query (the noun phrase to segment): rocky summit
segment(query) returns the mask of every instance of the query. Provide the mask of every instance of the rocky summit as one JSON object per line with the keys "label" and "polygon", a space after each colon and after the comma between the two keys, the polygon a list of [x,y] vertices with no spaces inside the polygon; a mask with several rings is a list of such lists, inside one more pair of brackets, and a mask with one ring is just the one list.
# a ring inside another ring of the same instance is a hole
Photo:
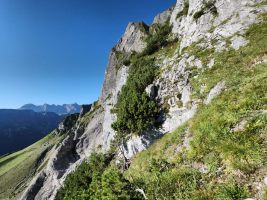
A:
{"label": "rocky summit", "polygon": [[266,99],[267,77],[267,0],[178,0],[174,6],[155,17],[153,23],[149,25],[142,22],[130,22],[123,36],[111,51],[101,94],[98,101],[82,109],[82,113],[68,116],[50,136],[56,138],[39,160],[37,168],[29,178],[25,179],[16,187],[11,184],[9,194],[13,199],[31,200],[76,199],[256,199],[266,199],[267,156],[267,115]]}

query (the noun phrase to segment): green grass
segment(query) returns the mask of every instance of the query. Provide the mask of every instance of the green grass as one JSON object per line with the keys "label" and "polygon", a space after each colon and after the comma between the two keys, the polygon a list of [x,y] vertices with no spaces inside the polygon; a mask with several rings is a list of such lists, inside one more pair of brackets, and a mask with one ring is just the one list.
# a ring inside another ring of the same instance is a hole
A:
{"label": "green grass", "polygon": [[[226,84],[226,90],[212,101],[210,105],[201,105],[195,117],[174,132],[167,135],[155,142],[149,149],[135,156],[128,171],[124,175],[133,183],[144,189],[149,199],[203,199],[221,200],[226,199],[233,200],[253,197],[255,190],[249,189],[248,184],[259,178],[257,171],[266,167],[267,155],[267,118],[266,114],[267,106],[267,64],[263,63],[255,65],[255,61],[267,54],[267,14],[261,16],[262,22],[254,25],[248,30],[245,36],[251,43],[237,51],[231,50],[216,54],[213,49],[208,50],[202,49],[196,45],[183,50],[196,56],[206,65],[211,58],[215,58],[215,66],[211,69],[206,68],[203,72],[197,70],[198,79],[189,79],[194,91],[193,98],[204,100],[210,90],[220,81],[224,80]],[[187,131],[191,134],[190,148],[186,149],[182,145]],[[234,128],[242,121],[246,122],[243,128],[234,132]],[[202,174],[198,170],[197,166],[206,166],[207,172]],[[234,173],[238,171],[250,178],[240,178]],[[207,87],[203,93],[200,92],[200,86],[205,83]],[[178,146],[183,147],[177,151]],[[166,193],[169,189],[171,193]]]}
{"label": "green grass", "polygon": [[265,6],[267,5],[267,1],[266,0],[260,3],[258,3],[255,5],[256,7]]}
{"label": "green grass", "polygon": [[[26,186],[33,176],[35,174],[40,171],[48,159],[51,148],[60,140],[60,136],[52,133],[47,136],[34,144],[20,151],[4,156],[0,158],[0,199],[17,199]],[[40,163],[40,155],[46,155],[42,163]]]}

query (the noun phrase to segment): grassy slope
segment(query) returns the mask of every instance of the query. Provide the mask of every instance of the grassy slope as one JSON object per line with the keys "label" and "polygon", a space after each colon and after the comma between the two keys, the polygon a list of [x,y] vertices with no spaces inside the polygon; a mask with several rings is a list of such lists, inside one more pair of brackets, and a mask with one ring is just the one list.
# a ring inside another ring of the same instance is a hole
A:
{"label": "grassy slope", "polygon": [[[203,72],[199,71],[194,72],[198,79],[191,78],[194,92],[192,98],[203,99],[214,86],[221,80],[225,80],[227,89],[208,106],[202,105],[194,118],[174,132],[165,136],[154,144],[147,150],[137,155],[134,159],[130,168],[125,175],[130,181],[140,185],[145,191],[150,199],[242,199],[250,197],[259,192],[249,184],[253,182],[262,182],[267,173],[267,118],[266,114],[267,106],[267,63],[255,64],[267,56],[267,14],[261,16],[262,22],[251,27],[247,32],[245,36],[251,43],[237,51],[233,50],[216,54],[213,49],[208,50],[202,49],[195,44],[183,51],[195,55],[206,64],[211,58],[215,58],[215,66],[211,69],[207,69]],[[189,132],[190,138],[190,148],[188,149],[182,146],[184,138]],[[236,132],[233,132],[233,128],[244,121],[244,127]],[[204,92],[200,93],[200,87],[203,83],[207,84]],[[197,170],[203,166],[207,169],[206,173],[202,173]],[[178,146],[183,147],[177,152]]]}
{"label": "grassy slope", "polygon": [[52,148],[61,138],[57,135],[52,133],[47,136],[34,144],[22,150],[9,155],[4,156],[0,158],[0,199],[17,199],[17,198],[23,190],[28,182],[43,166],[46,163]]}

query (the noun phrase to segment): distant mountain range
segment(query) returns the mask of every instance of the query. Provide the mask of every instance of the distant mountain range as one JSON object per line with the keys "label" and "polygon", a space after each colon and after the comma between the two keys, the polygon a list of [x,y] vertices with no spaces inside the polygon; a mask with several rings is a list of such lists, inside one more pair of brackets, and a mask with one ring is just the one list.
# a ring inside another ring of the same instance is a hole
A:
{"label": "distant mountain range", "polygon": [[56,128],[57,128],[59,123],[63,120],[64,116],[59,115],[51,112],[36,112],[29,110],[20,110],[0,109],[0,155],[19,150],[28,146],[32,144],[40,139]]}
{"label": "distant mountain range", "polygon": [[58,105],[51,104],[53,105],[47,104],[41,105],[27,104],[18,109],[22,110],[31,110],[37,112],[53,112],[59,115],[65,115],[69,114],[78,113],[80,112],[81,106],[76,103],[72,104],[68,104]]}

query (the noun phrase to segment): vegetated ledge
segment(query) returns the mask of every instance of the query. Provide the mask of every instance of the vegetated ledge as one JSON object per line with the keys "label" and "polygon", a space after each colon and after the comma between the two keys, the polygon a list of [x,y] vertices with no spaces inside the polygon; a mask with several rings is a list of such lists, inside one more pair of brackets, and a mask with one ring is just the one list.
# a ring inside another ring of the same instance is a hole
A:
{"label": "vegetated ledge", "polygon": [[[254,65],[255,61],[266,54],[267,41],[263,36],[266,32],[266,14],[261,23],[254,25],[246,32],[246,36],[250,43],[237,51],[231,50],[218,53],[213,52],[212,55],[216,61],[215,65],[204,73],[198,72],[199,81],[192,85],[197,92],[202,80],[206,80],[209,88],[223,78],[226,83],[227,90],[212,101],[210,105],[202,105],[195,117],[174,132],[167,135],[160,139],[149,148],[134,157],[129,169],[122,172],[109,155],[95,154],[71,175],[67,178],[66,183],[59,193],[58,199],[75,197],[80,198],[90,198],[94,197],[99,199],[108,198],[142,199],[146,198],[151,199],[217,199],[243,199],[251,197],[264,198],[264,185],[259,189],[254,185],[262,182],[266,173],[266,128],[267,120],[266,113],[257,111],[267,109],[265,94],[267,71],[265,62]],[[194,49],[195,53],[203,59],[211,55],[202,52],[203,50]],[[102,162],[95,162],[96,158]],[[186,50],[191,52],[191,47]]]}

